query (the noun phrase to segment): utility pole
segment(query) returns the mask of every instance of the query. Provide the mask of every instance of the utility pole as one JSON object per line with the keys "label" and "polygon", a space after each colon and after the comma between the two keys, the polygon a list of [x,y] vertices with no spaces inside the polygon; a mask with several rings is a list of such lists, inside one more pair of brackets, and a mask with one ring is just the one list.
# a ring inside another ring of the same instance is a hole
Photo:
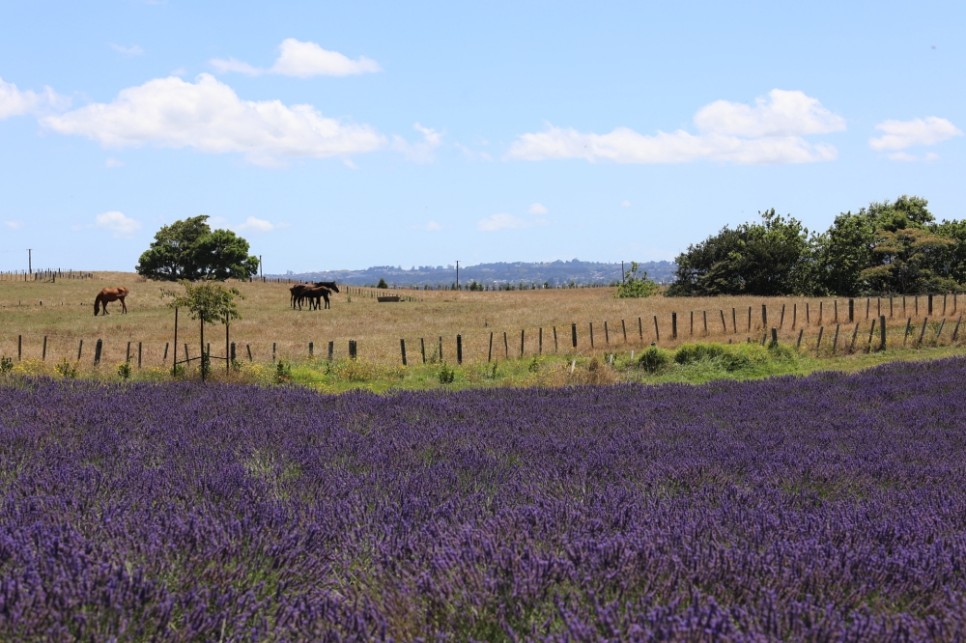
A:
{"label": "utility pole", "polygon": [[459,260],[456,260],[456,290],[460,290],[459,281]]}
{"label": "utility pole", "polygon": [[28,249],[28,272],[31,276],[32,274],[32,249]]}

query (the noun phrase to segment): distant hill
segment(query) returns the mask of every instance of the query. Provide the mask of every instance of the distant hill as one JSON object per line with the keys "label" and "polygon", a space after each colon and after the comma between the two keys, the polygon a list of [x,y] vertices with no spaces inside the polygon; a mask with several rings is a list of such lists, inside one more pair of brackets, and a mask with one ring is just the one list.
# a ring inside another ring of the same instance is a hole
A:
{"label": "distant hill", "polygon": [[[468,288],[475,283],[487,289],[602,285],[617,284],[622,278],[622,263],[587,262],[575,259],[568,261],[538,262],[501,262],[459,267],[459,283],[461,288]],[[457,279],[456,265],[442,266],[420,266],[407,269],[397,266],[376,266],[361,270],[335,270],[275,275],[265,277],[310,281],[330,281],[359,286],[374,286],[383,280],[391,287],[448,288],[455,286]],[[639,271],[646,271],[648,277],[660,283],[673,282],[676,265],[668,261],[639,262]],[[630,261],[623,264],[624,271],[630,271]]]}

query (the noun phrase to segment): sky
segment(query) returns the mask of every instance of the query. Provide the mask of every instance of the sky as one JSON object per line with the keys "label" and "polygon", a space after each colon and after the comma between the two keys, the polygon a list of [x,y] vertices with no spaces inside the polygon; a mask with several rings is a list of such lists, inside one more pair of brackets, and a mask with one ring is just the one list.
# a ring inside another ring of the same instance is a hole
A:
{"label": "sky", "polygon": [[760,221],[759,213],[773,208],[820,233],[839,215],[910,194],[925,198],[936,220],[966,218],[966,38],[966,3],[943,0],[815,0],[801,3],[732,1],[400,1],[0,0],[0,271],[55,269],[132,271],[162,226],[204,213],[213,229],[229,229],[247,240],[265,275],[374,267],[465,266],[494,262],[670,260],[724,228]]}

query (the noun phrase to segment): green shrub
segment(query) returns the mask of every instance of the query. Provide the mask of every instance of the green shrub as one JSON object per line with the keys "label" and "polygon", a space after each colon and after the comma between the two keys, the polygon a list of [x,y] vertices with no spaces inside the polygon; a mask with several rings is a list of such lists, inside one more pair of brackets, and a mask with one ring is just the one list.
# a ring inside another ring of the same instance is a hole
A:
{"label": "green shrub", "polygon": [[726,352],[722,346],[714,344],[691,344],[679,347],[675,353],[674,358],[675,362],[682,365],[692,364],[697,362],[708,361],[720,357]]}
{"label": "green shrub", "polygon": [[643,352],[638,360],[638,365],[648,373],[657,373],[664,370],[669,364],[671,360],[667,352],[654,346],[652,346]]}
{"label": "green shrub", "polygon": [[444,362],[441,366],[438,376],[439,382],[442,384],[447,384],[452,383],[455,379],[455,370],[449,366]]}

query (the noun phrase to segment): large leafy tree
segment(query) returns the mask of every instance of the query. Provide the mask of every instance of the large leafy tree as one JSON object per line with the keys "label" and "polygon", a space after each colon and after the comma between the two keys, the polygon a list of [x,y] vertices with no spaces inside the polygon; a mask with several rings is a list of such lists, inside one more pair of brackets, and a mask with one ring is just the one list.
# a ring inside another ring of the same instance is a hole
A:
{"label": "large leafy tree", "polygon": [[696,245],[692,245],[676,259],[677,268],[675,281],[668,290],[668,295],[705,296],[727,294],[773,295],[806,292],[809,286],[809,273],[812,262],[812,256],[808,230],[795,218],[781,216],[773,209],[761,213],[762,223],[743,224],[734,229],[726,227],[717,234]]}
{"label": "large leafy tree", "polygon": [[257,275],[259,262],[257,257],[249,255],[249,244],[245,239],[228,230],[212,230],[207,222],[208,215],[199,215],[164,226],[157,232],[149,249],[142,254],[136,267],[138,274],[148,278],[167,281],[213,279],[220,280],[231,278],[247,279]]}
{"label": "large leafy tree", "polygon": [[937,226],[924,198],[913,196],[901,196],[893,202],[876,202],[854,214],[849,212],[838,215],[829,230],[820,237],[817,250],[819,270],[815,273],[819,291],[850,296],[874,292],[914,293],[952,289],[962,282],[966,244],[959,238],[966,235],[961,222],[944,222]]}

